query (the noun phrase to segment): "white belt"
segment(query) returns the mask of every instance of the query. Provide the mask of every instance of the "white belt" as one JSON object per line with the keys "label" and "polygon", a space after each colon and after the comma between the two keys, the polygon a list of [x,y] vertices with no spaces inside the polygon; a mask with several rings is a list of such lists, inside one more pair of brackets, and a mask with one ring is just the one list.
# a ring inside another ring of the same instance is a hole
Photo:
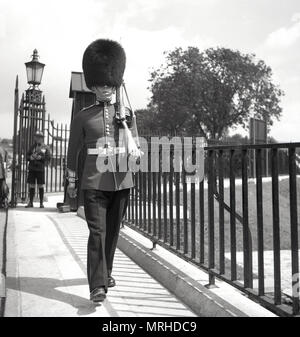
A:
{"label": "white belt", "polygon": [[90,155],[97,155],[101,157],[112,156],[118,154],[125,153],[125,147],[111,147],[107,148],[99,147],[97,148],[88,148],[87,150],[87,154]]}

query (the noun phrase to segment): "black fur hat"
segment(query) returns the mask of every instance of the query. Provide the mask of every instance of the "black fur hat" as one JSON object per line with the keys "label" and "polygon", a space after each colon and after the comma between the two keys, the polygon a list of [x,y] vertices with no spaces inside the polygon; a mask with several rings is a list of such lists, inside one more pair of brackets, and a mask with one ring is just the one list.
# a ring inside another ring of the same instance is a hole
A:
{"label": "black fur hat", "polygon": [[86,84],[89,89],[94,86],[104,86],[104,85],[116,87],[121,86],[126,63],[126,58],[125,51],[119,43],[108,39],[98,39],[90,44],[86,49],[83,56],[82,65]]}

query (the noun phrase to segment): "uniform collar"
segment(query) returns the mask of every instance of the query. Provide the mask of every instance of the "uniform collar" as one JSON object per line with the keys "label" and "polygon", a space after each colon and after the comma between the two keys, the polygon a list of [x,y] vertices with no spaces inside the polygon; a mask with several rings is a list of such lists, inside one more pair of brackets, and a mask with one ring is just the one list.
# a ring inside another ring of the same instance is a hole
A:
{"label": "uniform collar", "polygon": [[[98,106],[103,107],[105,102],[100,101],[96,101],[95,105]],[[107,102],[106,101],[107,106],[111,106],[112,105],[111,101]]]}

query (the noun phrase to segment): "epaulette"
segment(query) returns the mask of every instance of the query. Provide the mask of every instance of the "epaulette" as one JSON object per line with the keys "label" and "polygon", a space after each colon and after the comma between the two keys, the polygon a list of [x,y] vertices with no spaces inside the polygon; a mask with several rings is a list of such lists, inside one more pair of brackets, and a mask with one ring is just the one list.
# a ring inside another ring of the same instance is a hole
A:
{"label": "epaulette", "polygon": [[[125,107],[125,119],[128,126],[130,129],[132,126],[132,120],[133,114],[131,109],[127,107]],[[114,118],[117,124],[121,125],[121,121],[118,113],[116,113]],[[114,105],[117,112],[118,106],[118,104],[116,103]]]}
{"label": "epaulette", "polygon": [[[131,109],[129,107],[125,106],[125,115],[128,116],[132,116],[132,114],[133,114]],[[118,107],[118,103],[115,103],[113,104],[116,110]]]}

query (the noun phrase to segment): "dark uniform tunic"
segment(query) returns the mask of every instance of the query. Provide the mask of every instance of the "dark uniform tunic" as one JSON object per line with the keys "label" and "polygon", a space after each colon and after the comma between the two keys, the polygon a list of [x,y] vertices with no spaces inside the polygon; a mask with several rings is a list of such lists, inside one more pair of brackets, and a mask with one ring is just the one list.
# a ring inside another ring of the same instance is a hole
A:
{"label": "dark uniform tunic", "polygon": [[[101,103],[89,107],[80,111],[75,117],[72,123],[69,142],[67,168],[73,171],[77,172],[77,160],[80,149],[85,145],[88,148],[97,148],[97,144],[102,148],[104,144],[104,137],[107,135],[110,147],[124,148],[124,142],[119,135],[120,126],[114,121],[115,109],[115,105],[109,104],[105,106]],[[110,171],[105,172],[101,171],[97,168],[97,155],[91,155],[87,154],[83,171],[81,185],[81,189],[85,190],[92,189],[107,191],[115,191],[133,187],[132,173],[128,171],[126,172],[112,172],[117,170],[115,163],[121,159],[114,156],[110,156]],[[120,158],[123,160],[127,158]]]}
{"label": "dark uniform tunic", "polygon": [[86,220],[89,228],[89,233],[87,259],[87,272],[90,291],[98,287],[104,287],[107,292],[108,278],[112,274],[113,261],[118,239],[120,224],[125,212],[130,189],[133,185],[132,173],[127,170],[117,170],[117,162],[124,164],[124,159],[127,163],[127,154],[116,154],[109,157],[109,161],[108,170],[99,170],[98,162],[100,158],[102,163],[105,157],[100,157],[96,154],[89,154],[89,149],[95,152],[97,148],[103,149],[108,140],[110,147],[118,149],[124,149],[124,140],[119,132],[120,130],[119,124],[115,122],[114,118],[115,114],[115,105],[107,103],[100,103],[81,110],[75,117],[71,126],[67,163],[67,168],[78,173],[78,156],[79,152],[84,145],[87,149],[87,152],[81,182],[81,188],[84,193],[84,208]]}
{"label": "dark uniform tunic", "polygon": [[5,179],[6,173],[5,175],[4,163],[8,161],[7,160],[8,155],[6,150],[4,150],[1,146],[0,148],[0,179]]}
{"label": "dark uniform tunic", "polygon": [[[35,143],[30,148],[27,153],[27,160],[29,161],[27,183],[31,184],[35,184],[35,181],[37,181],[37,184],[42,185],[45,183],[45,167],[49,162],[51,158],[51,153],[50,149],[47,145],[43,144],[39,145]],[[35,154],[40,156],[40,159],[31,159],[31,154]]]}
{"label": "dark uniform tunic", "polygon": [[5,178],[6,180],[6,174],[4,166],[5,165],[3,164],[7,162],[7,158],[8,156],[7,151],[0,147],[0,207],[2,206],[3,198],[7,196],[6,195],[7,190],[5,189],[6,185]]}

